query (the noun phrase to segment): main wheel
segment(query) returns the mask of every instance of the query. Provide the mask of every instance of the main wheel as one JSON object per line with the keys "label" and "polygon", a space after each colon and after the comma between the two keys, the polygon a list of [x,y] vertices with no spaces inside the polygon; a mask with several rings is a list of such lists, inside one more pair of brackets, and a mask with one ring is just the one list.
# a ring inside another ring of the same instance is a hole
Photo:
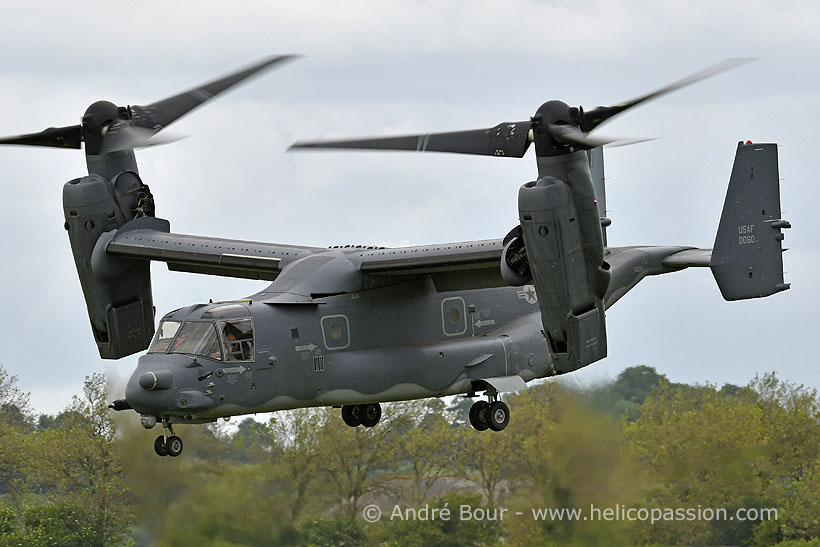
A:
{"label": "main wheel", "polygon": [[165,444],[167,450],[168,456],[175,457],[179,456],[183,449],[183,443],[180,437],[174,435],[168,438]]}
{"label": "main wheel", "polygon": [[356,427],[362,423],[361,412],[359,405],[343,405],[342,408],[342,418],[345,424],[351,427]]}
{"label": "main wheel", "polygon": [[487,401],[480,400],[474,403],[471,407],[469,413],[469,420],[472,427],[477,431],[483,431],[488,429],[489,425],[486,420],[487,412],[490,406]]}
{"label": "main wheel", "polygon": [[154,447],[156,454],[163,457],[169,455],[168,447],[166,443],[165,438],[162,434],[156,438],[154,443]]}
{"label": "main wheel", "polygon": [[501,431],[508,425],[510,418],[509,410],[506,404],[501,401],[494,401],[489,407],[485,414],[486,420],[490,428],[494,431]]}
{"label": "main wheel", "polygon": [[368,428],[375,426],[379,421],[382,415],[382,411],[379,403],[360,405],[361,424]]}

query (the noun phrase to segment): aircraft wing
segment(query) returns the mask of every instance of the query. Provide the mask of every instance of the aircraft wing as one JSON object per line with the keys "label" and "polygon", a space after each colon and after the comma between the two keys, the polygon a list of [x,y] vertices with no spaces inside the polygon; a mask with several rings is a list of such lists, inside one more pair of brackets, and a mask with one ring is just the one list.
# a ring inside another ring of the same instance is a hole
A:
{"label": "aircraft wing", "polygon": [[[91,262],[94,269],[104,275],[107,269],[117,269],[117,259],[165,261],[169,270],[249,279],[274,280],[290,263],[309,256],[329,252],[325,248],[236,240],[171,233],[168,221],[150,217],[135,219],[116,231],[108,232],[101,237],[97,248],[105,252],[95,252]],[[495,239],[395,248],[360,249],[355,247],[335,249],[343,251],[362,274],[380,277],[405,278],[430,275],[438,291],[448,291],[507,286],[500,273],[500,263],[503,247],[503,239]],[[672,246],[609,247],[605,258],[612,268],[612,283],[605,299],[608,307],[646,276],[677,271],[687,267],[708,266],[712,250]]]}
{"label": "aircraft wing", "polygon": [[[402,277],[430,275],[439,291],[465,290],[479,288],[509,286],[500,275],[500,262],[503,249],[503,239],[496,239],[410,247],[367,250],[350,255],[354,259],[360,261],[360,272],[371,275],[390,277]],[[608,307],[646,276],[673,272],[689,267],[708,267],[712,251],[686,246],[633,246],[608,248],[605,259],[611,265],[613,282],[607,295],[606,302]]]}
{"label": "aircraft wing", "polygon": [[503,286],[507,286],[500,273],[500,263],[503,246],[502,239],[485,240],[409,247],[364,250],[350,255],[353,260],[360,261],[359,269],[363,274],[387,277],[411,277],[429,274],[439,291],[463,290]]}
{"label": "aircraft wing", "polygon": [[106,265],[102,255],[121,259],[153,260],[167,263],[169,270],[251,279],[272,280],[291,262],[314,253],[327,251],[321,248],[226,239],[170,233],[170,226],[167,221],[151,217],[136,218],[116,231],[103,234],[98,245],[106,253],[96,253],[92,258],[92,266],[97,269],[116,268],[116,262]]}

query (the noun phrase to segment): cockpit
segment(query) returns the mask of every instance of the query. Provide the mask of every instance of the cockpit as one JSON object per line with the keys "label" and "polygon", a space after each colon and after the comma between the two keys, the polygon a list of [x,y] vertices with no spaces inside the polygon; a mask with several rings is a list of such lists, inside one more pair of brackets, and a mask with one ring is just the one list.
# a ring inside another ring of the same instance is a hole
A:
{"label": "cockpit", "polygon": [[182,354],[202,357],[219,361],[232,362],[248,362],[254,360],[254,338],[253,321],[245,307],[237,304],[228,304],[214,307],[202,313],[201,318],[189,320],[182,320],[175,318],[176,312],[168,313],[160,323],[153,340],[148,350],[148,354],[155,353]]}

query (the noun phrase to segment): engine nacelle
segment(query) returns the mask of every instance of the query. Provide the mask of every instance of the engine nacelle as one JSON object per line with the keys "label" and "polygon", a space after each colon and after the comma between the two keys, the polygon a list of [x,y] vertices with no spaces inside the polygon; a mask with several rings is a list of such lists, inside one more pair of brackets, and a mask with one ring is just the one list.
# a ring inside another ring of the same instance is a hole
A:
{"label": "engine nacelle", "polygon": [[[538,181],[525,184],[519,191],[520,228],[528,264],[536,291],[544,327],[557,372],[568,372],[604,358],[606,354],[606,336],[603,299],[609,280],[608,266],[599,259],[596,264],[591,254],[600,249],[601,241],[597,242],[598,249],[585,240],[583,226],[589,222],[600,222],[596,211],[589,212],[578,210],[570,188],[564,181],[551,177],[544,177]],[[508,248],[514,253],[514,236],[505,248],[504,261]]]}
{"label": "engine nacelle", "polygon": [[154,208],[152,196],[137,174],[129,171],[121,173],[111,181],[94,174],[70,181],[63,186],[63,204],[67,230],[80,282],[85,298],[95,340],[102,358],[115,359],[138,352],[148,347],[154,332],[154,311],[152,297],[149,261],[105,261],[104,249],[94,252],[101,237],[118,229],[137,216],[153,216]]}

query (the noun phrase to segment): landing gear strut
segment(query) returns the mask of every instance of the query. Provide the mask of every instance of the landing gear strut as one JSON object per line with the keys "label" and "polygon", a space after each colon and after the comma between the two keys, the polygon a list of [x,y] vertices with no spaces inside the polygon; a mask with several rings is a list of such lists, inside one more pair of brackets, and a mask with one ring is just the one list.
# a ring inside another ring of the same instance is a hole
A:
{"label": "landing gear strut", "polygon": [[489,401],[476,401],[471,407],[469,413],[469,420],[472,427],[478,431],[483,431],[489,429],[496,431],[500,431],[506,428],[510,419],[510,414],[508,406],[503,402],[497,399],[497,392],[492,393],[488,391],[487,393]]}
{"label": "landing gear strut", "polygon": [[361,424],[368,428],[375,426],[380,420],[382,413],[381,407],[379,403],[370,403],[372,404],[349,405],[342,406],[342,418],[345,424],[351,427],[356,427]]}
{"label": "landing gear strut", "polygon": [[174,434],[172,425],[164,418],[161,425],[164,427],[163,435],[158,436],[155,440],[154,445],[155,452],[162,457],[167,456],[176,457],[180,455],[183,449],[183,443],[180,437],[179,437]]}

